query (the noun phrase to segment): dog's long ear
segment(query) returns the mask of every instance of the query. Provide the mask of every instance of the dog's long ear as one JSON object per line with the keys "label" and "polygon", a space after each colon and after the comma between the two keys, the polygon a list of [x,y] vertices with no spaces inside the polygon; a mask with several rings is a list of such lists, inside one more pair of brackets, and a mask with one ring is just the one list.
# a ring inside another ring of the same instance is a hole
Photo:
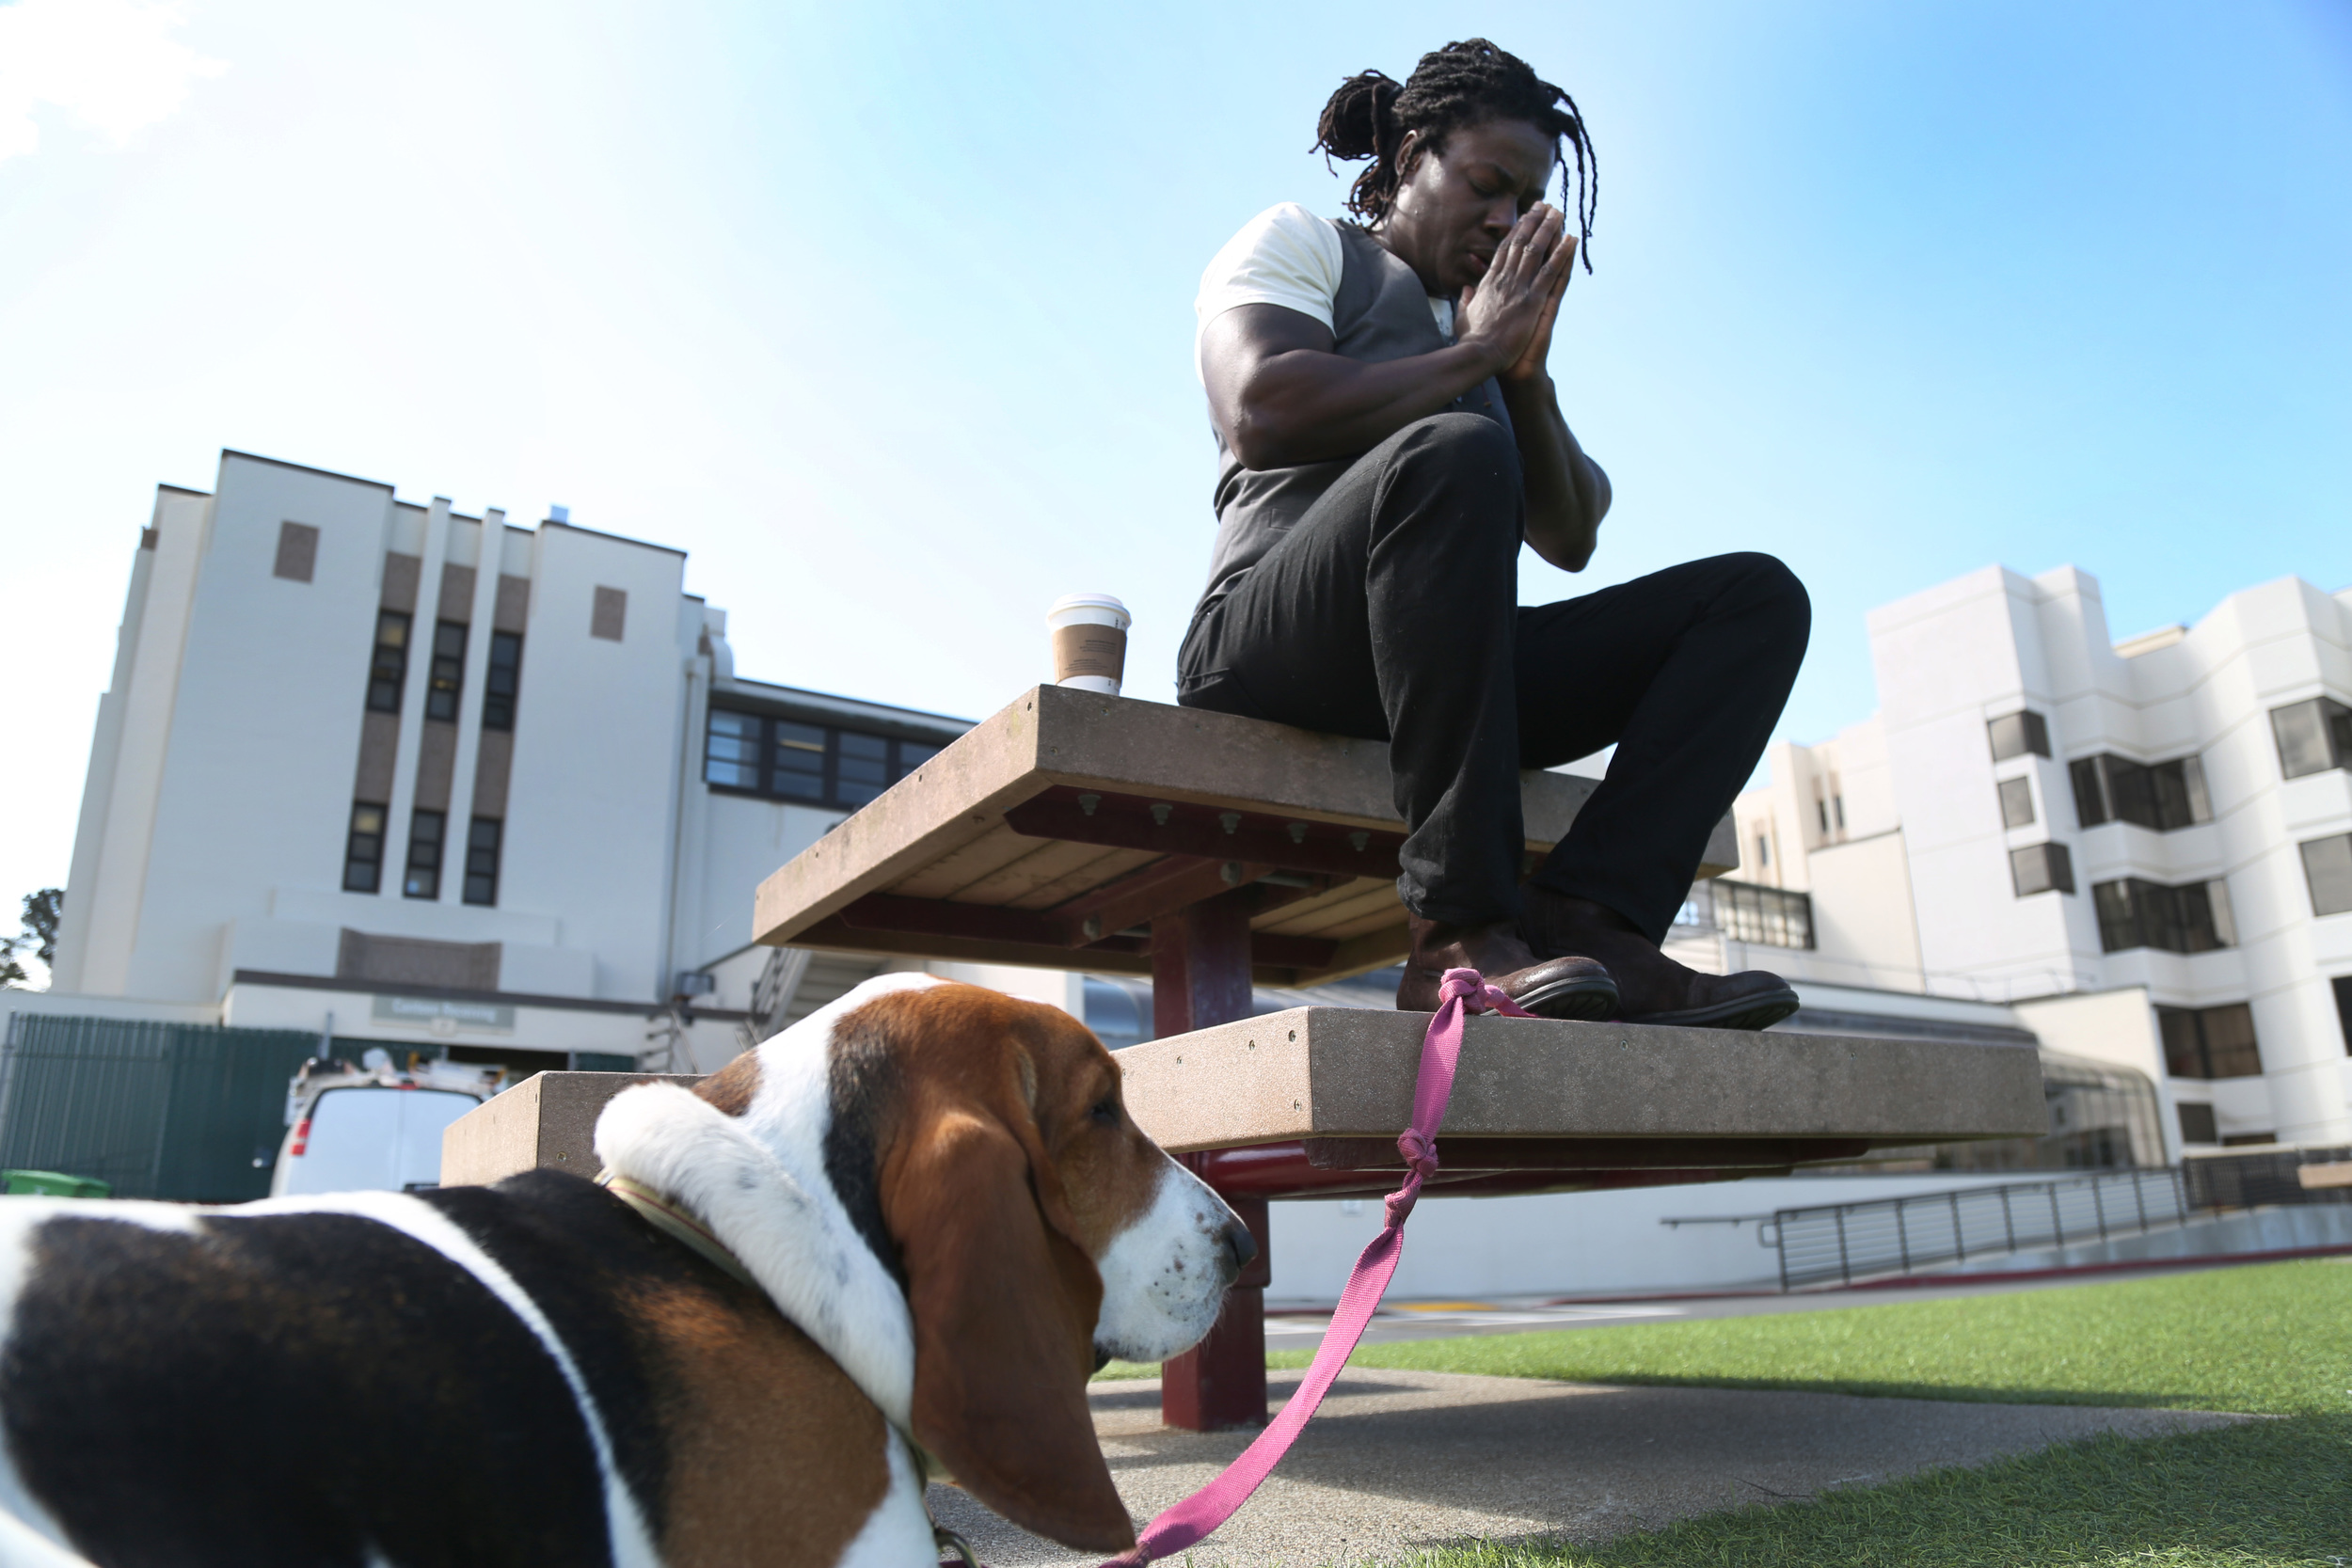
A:
{"label": "dog's long ear", "polygon": [[1072,1547],[1110,1553],[1134,1544],[1133,1524],[1112,1483],[1095,1436],[1086,1396],[1102,1286],[1086,1253],[1043,1219],[1035,1195],[1030,1156],[1015,1133],[986,1114],[958,1109],[919,1119],[892,1184],[891,1221],[907,1273],[916,1344],[913,1417],[914,1434],[975,1497],[1010,1521]]}

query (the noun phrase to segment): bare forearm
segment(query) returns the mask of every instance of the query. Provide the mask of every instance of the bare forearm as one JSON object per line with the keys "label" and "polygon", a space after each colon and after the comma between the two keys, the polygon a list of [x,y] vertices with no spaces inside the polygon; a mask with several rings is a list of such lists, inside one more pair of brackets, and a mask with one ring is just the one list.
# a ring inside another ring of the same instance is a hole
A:
{"label": "bare forearm", "polygon": [[1456,344],[1434,353],[1381,362],[1357,361],[1332,353],[1299,350],[1269,356],[1251,366],[1232,401],[1236,411],[1224,435],[1244,466],[1254,470],[1358,455],[1415,420],[1438,412],[1496,372],[1491,354],[1473,345]]}
{"label": "bare forearm", "polygon": [[1529,544],[1549,562],[1569,571],[1581,571],[1595,550],[1598,527],[1609,507],[1612,495],[1606,474],[1581,450],[1558,409],[1554,387],[1548,374],[1501,382],[1505,404],[1510,413],[1522,466],[1526,501],[1526,531]]}

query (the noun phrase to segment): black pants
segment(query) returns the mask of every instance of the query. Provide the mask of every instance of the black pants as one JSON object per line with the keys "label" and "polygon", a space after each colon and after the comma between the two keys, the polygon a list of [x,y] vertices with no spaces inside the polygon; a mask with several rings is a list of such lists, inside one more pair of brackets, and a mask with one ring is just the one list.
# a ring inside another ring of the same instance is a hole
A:
{"label": "black pants", "polygon": [[1549,606],[1516,606],[1516,572],[1524,502],[1519,461],[1509,433],[1484,416],[1450,412],[1411,423],[1356,462],[1227,596],[1199,610],[1180,653],[1180,703],[1391,743],[1395,804],[1408,827],[1398,889],[1409,911],[1440,921],[1478,925],[1516,916],[1523,846],[1518,769],[1552,767],[1616,744],[1606,778],[1533,879],[1545,887],[1605,904],[1661,940],[1688,893],[1709,834],[1749,778],[1777,721],[1808,642],[1810,604],[1801,582],[1775,558],[1753,552],[1712,557]]}

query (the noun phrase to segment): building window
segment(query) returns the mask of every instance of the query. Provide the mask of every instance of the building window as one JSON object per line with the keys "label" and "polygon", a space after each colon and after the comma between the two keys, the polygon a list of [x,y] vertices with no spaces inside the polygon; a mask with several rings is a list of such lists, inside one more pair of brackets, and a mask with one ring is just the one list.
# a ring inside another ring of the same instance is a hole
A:
{"label": "building window", "polygon": [[2306,842],[2299,845],[2313,913],[2322,916],[2352,911],[2352,834],[2343,834]]}
{"label": "building window", "polygon": [[319,534],[316,527],[289,520],[282,522],[273,569],[274,577],[305,583],[313,581]]}
{"label": "building window", "polygon": [[466,855],[463,902],[473,905],[494,906],[497,901],[502,827],[499,818],[474,817],[470,823]]}
{"label": "building window", "polygon": [[593,638],[616,641],[624,641],[628,596],[626,591],[605,586],[596,586],[593,593],[590,634]]}
{"label": "building window", "polygon": [[2018,829],[2033,825],[2036,820],[2030,778],[2021,776],[1998,782],[1997,789],[2003,823],[2006,829]]}
{"label": "building window", "polygon": [[522,637],[512,632],[493,632],[487,663],[482,723],[485,730],[512,731],[518,689]]}
{"label": "building window", "polygon": [[896,777],[891,768],[892,742],[884,737],[852,732],[836,732],[835,791],[843,804],[861,805],[880,796]]}
{"label": "building window", "polygon": [[2214,882],[2169,886],[2130,877],[2093,885],[2092,893],[2104,952],[2116,952],[2143,947],[2182,954],[2202,953],[2235,944],[2225,882]]}
{"label": "building window", "polygon": [[2022,710],[1989,721],[1988,731],[1994,761],[2002,761],[2029,753],[2047,758],[2052,754],[2044,716],[2030,710]]}
{"label": "building window", "polygon": [[372,662],[367,705],[370,710],[392,713],[400,712],[405,683],[411,617],[402,611],[380,610]]}
{"label": "building window", "polygon": [[1759,868],[1770,869],[1772,863],[1769,836],[1760,832],[1755,839]]}
{"label": "building window", "polygon": [[342,884],[344,891],[372,894],[379,892],[387,810],[380,804],[358,802],[353,807],[347,837],[345,863]]}
{"label": "building window", "polygon": [[2193,1145],[2217,1145],[2219,1141],[2215,1110],[2210,1103],[2188,1102],[2183,1101],[2176,1106],[2183,1143]]}
{"label": "building window", "polygon": [[2244,1003],[2202,1008],[2156,1007],[2168,1074],[2176,1078],[2209,1080],[2261,1076],[2263,1069],[2249,1005]]}
{"label": "building window", "polygon": [[2168,832],[2211,820],[2212,814],[2201,761],[2193,756],[2147,766],[2112,754],[2103,754],[2072,762],[2070,775],[2080,825],[2087,828],[2111,821],[2127,822],[2158,832]]}
{"label": "building window", "polygon": [[937,753],[939,746],[715,707],[709,710],[706,739],[705,781],[716,788],[814,805],[854,809],[880,796],[891,784]]}
{"label": "building window", "polygon": [[762,788],[760,762],[763,721],[754,715],[715,708],[709,710],[706,748],[705,782],[721,787],[759,792]]}
{"label": "building window", "polygon": [[2015,895],[2021,898],[2054,890],[2072,895],[2076,890],[2067,846],[2052,842],[2010,850],[2010,857]]}
{"label": "building window", "polygon": [[463,623],[442,621],[436,624],[428,682],[426,719],[454,722],[458,713],[469,627]]}
{"label": "building window", "polygon": [[2334,999],[2347,1055],[2352,1055],[2352,975],[2333,977],[2331,984]]}
{"label": "building window", "polygon": [[2352,765],[2352,709],[2330,699],[2322,697],[2271,710],[2270,716],[2283,777],[2291,779]]}
{"label": "building window", "polygon": [[1804,949],[1816,946],[1808,895],[1721,879],[1708,883],[1716,926],[1727,936],[1745,942]]}
{"label": "building window", "polygon": [[404,892],[407,897],[421,899],[437,899],[446,820],[444,812],[418,810],[413,815],[407,852]]}
{"label": "building window", "polygon": [[771,721],[772,741],[768,792],[787,799],[821,803],[826,798],[825,779],[828,733],[821,727],[780,720]]}

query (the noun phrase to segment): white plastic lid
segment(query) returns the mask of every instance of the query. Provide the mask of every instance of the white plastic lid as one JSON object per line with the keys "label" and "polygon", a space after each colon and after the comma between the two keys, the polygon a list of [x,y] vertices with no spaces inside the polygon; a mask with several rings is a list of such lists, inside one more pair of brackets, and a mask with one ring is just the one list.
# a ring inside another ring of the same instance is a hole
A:
{"label": "white plastic lid", "polygon": [[1056,601],[1048,608],[1047,614],[1051,615],[1066,610],[1080,608],[1104,608],[1117,610],[1123,614],[1129,613],[1126,606],[1117,597],[1104,594],[1078,593],[1065,595]]}

